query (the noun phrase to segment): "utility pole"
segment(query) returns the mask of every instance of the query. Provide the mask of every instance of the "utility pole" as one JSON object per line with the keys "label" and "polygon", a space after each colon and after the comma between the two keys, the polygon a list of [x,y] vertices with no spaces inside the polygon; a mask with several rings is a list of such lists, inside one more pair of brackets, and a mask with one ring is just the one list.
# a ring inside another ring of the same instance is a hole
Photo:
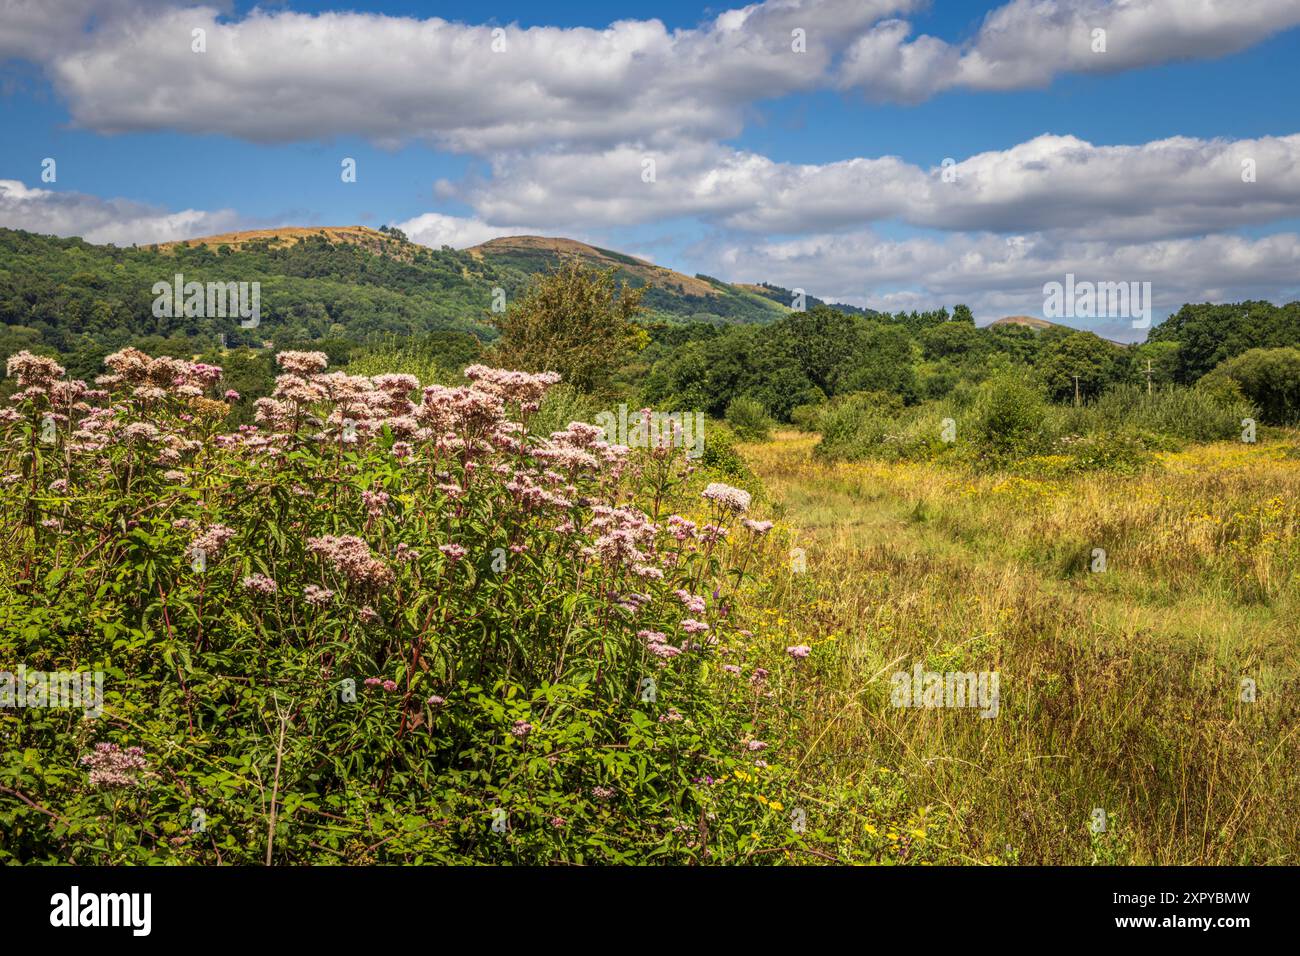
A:
{"label": "utility pole", "polygon": [[1074,381],[1075,391],[1074,404],[1077,408],[1080,404],[1079,377],[1078,373],[1072,376]]}
{"label": "utility pole", "polygon": [[1148,395],[1151,395],[1152,391],[1152,376],[1153,372],[1151,359],[1149,357],[1147,363],[1147,367],[1145,371],[1147,380],[1147,387]]}

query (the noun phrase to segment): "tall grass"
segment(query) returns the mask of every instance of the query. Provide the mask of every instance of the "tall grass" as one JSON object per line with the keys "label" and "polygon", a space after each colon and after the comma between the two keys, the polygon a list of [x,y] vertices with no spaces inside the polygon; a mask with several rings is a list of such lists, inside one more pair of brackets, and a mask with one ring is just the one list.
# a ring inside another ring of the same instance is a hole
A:
{"label": "tall grass", "polygon": [[[827,792],[845,792],[844,802],[827,810],[843,841],[873,840],[880,779],[895,780],[914,812],[946,823],[931,836],[949,860],[1067,864],[1293,864],[1300,859],[1300,777],[1293,772],[1300,755],[1300,668],[1293,653],[1300,563],[1300,480],[1295,439],[1255,446],[1226,443],[1159,455],[1163,468],[1128,476],[1099,472],[1045,480],[911,463],[827,463],[810,455],[813,438],[784,433],[772,444],[744,448],[807,555],[807,575],[773,572],[769,614],[783,622],[788,640],[810,643],[822,661],[823,705],[803,729],[803,767],[815,769]],[[919,661],[928,669],[1000,672],[1002,701],[999,717],[985,720],[968,711],[899,709],[890,705],[888,676]],[[1105,833],[1090,828],[1096,808],[1106,813]],[[1096,549],[1105,550],[1106,571],[1093,572]],[[1243,677],[1255,682],[1255,700],[1244,699]]]}
{"label": "tall grass", "polygon": [[461,369],[450,369],[429,351],[411,343],[390,342],[377,346],[351,358],[346,369],[349,374],[367,376],[395,373],[414,375],[421,383],[449,385],[462,383]]}

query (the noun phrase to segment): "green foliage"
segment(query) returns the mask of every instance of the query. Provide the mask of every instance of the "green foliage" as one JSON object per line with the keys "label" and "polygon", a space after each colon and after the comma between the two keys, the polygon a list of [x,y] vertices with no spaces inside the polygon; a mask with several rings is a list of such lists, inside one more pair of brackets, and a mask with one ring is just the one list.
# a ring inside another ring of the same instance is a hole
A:
{"label": "green foliage", "polygon": [[[485,393],[438,393],[412,410],[392,391],[383,400],[392,417],[352,442],[329,423],[341,409],[308,397],[332,380],[293,370],[308,358],[286,361],[276,417],[252,437],[217,440],[221,403],[181,386],[150,397],[132,395],[137,379],[167,383],[188,365],[136,363],[137,376],[111,387],[115,440],[87,455],[74,435],[87,421],[68,422],[47,446],[39,430],[57,390],[28,373],[18,417],[4,422],[0,516],[9,546],[0,557],[0,663],[23,662],[30,671],[101,670],[106,676],[103,716],[91,720],[68,708],[0,709],[0,863],[693,863],[760,862],[808,845],[838,859],[835,840],[791,828],[789,810],[806,787],[785,763],[810,686],[779,641],[756,642],[736,621],[765,540],[698,493],[730,448],[725,429],[709,434],[704,468],[648,450],[616,469],[545,457],[536,415],[523,431],[504,431]],[[124,782],[94,782],[81,760],[99,744],[143,748],[144,765]],[[734,525],[729,541],[666,532],[673,511]],[[612,521],[635,536],[645,555],[625,560],[600,539]],[[442,422],[434,439],[395,443],[406,415]],[[519,486],[552,487],[547,469],[561,469],[558,501],[526,504]],[[230,532],[198,562],[193,549],[218,526]],[[710,640],[687,633],[687,618],[708,620]],[[684,610],[676,590],[700,595],[704,610]],[[355,541],[346,561],[328,535]],[[652,560],[663,574],[646,577],[637,569]]]}
{"label": "green foliage", "polygon": [[1149,333],[1148,342],[1177,342],[1179,347],[1176,365],[1176,381],[1181,384],[1193,384],[1224,361],[1256,348],[1300,347],[1300,301],[1278,306],[1262,300],[1228,304],[1188,304]]}
{"label": "green foliage", "polygon": [[529,421],[530,428],[537,434],[547,434],[567,428],[570,422],[592,422],[602,409],[598,400],[567,383],[562,382],[548,390],[538,410]]}
{"label": "green foliage", "polygon": [[605,388],[619,365],[648,342],[647,334],[632,323],[641,310],[642,291],[615,285],[613,269],[598,273],[577,262],[567,262],[532,282],[521,299],[511,305],[505,314],[493,320],[501,336],[493,348],[493,359],[503,367],[533,371],[556,371],[564,381],[586,392]]}
{"label": "green foliage", "polygon": [[968,427],[969,437],[975,448],[975,457],[982,465],[995,467],[1036,452],[1044,446],[1044,429],[1047,419],[1047,405],[1038,389],[1016,374],[1002,374],[985,383],[978,395]]}
{"label": "green foliage", "polygon": [[1201,386],[1222,391],[1225,383],[1232,383],[1242,395],[1257,407],[1262,421],[1270,424],[1283,425],[1295,424],[1300,415],[1300,350],[1293,348],[1254,348],[1223,362],[1201,380]]}
{"label": "green foliage", "polygon": [[814,432],[821,430],[821,418],[827,407],[825,403],[810,404],[795,406],[791,413],[791,423],[803,431]]}
{"label": "green foliage", "polygon": [[1044,333],[1044,343],[1036,368],[1049,397],[1057,401],[1072,401],[1077,393],[1082,401],[1094,398],[1112,384],[1119,381],[1126,368],[1124,349],[1088,332],[1050,330]]}
{"label": "green foliage", "polygon": [[758,402],[742,396],[729,403],[725,415],[726,422],[739,437],[746,441],[764,441],[770,438],[772,424],[764,407]]}
{"label": "green foliage", "polygon": [[[878,396],[872,392],[839,397],[823,408],[818,418],[818,425],[823,438],[817,447],[818,453],[827,457],[854,459],[868,457],[871,446],[879,444],[901,406],[901,402],[890,412],[888,403],[893,396]],[[881,397],[886,403],[882,406]]]}
{"label": "green foliage", "polygon": [[1255,416],[1255,410],[1249,402],[1229,394],[1217,394],[1210,389],[1169,386],[1147,393],[1145,386],[1123,385],[1113,387],[1102,396],[1089,411],[1089,427],[1093,429],[1132,429],[1179,440],[1205,442],[1232,439],[1240,433],[1242,419]]}
{"label": "green foliage", "polygon": [[[448,328],[490,337],[491,327],[472,316],[486,316],[493,287],[522,288],[528,276],[503,272],[490,263],[451,249],[435,250],[390,240],[398,254],[316,236],[278,247],[269,241],[251,242],[223,255],[207,247],[121,248],[0,229],[0,354],[6,355],[35,344],[48,345],[64,357],[85,356],[67,364],[72,373],[86,379],[98,373],[104,355],[130,343],[160,354],[188,357],[217,347],[222,333],[230,346],[258,347],[267,339],[284,349],[337,337],[352,343],[375,343],[393,335],[410,336]],[[242,328],[238,318],[155,317],[153,286],[159,282],[171,283],[178,272],[188,281],[260,282],[260,322],[257,328]]]}
{"label": "green foliage", "polygon": [[463,333],[446,332],[436,333],[414,340],[390,339],[352,354],[348,362],[348,373],[366,376],[388,373],[402,373],[416,376],[421,382],[444,384],[460,382],[463,369],[482,360],[483,347],[477,337]]}
{"label": "green foliage", "polygon": [[703,451],[698,463],[709,472],[714,473],[729,482],[734,482],[748,488],[759,487],[759,482],[742,455],[734,448],[738,437],[725,425],[719,422],[709,422],[706,428]]}
{"label": "green foliage", "polygon": [[1210,389],[1169,386],[1148,394],[1144,386],[1115,385],[1096,401],[1079,407],[1048,404],[1034,386],[1011,370],[996,374],[975,390],[955,390],[948,399],[904,408],[896,397],[878,394],[837,399],[821,414],[818,425],[823,437],[816,450],[819,457],[851,460],[869,458],[888,460],[928,461],[945,458],[981,469],[1003,469],[1043,476],[1104,469],[1130,474],[1149,463],[1153,451],[1175,449],[1185,442],[1230,440],[1238,437],[1241,419],[1253,416],[1253,407],[1237,393],[1217,394]]}

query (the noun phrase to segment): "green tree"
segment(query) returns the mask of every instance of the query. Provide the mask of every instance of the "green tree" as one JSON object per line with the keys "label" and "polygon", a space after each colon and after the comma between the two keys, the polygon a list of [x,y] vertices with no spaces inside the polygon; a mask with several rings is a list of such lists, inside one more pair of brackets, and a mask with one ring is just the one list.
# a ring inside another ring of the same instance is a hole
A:
{"label": "green tree", "polygon": [[566,382],[590,393],[604,387],[624,360],[647,344],[649,336],[633,322],[641,310],[642,291],[614,281],[614,270],[596,271],[575,262],[568,262],[547,273],[534,277],[521,299],[492,321],[501,335],[493,349],[493,359],[500,366],[528,371],[558,371]]}
{"label": "green tree", "polygon": [[1293,424],[1300,416],[1300,350],[1293,348],[1254,348],[1222,363],[1201,379],[1201,384],[1212,391],[1219,391],[1224,381],[1235,383],[1241,393],[1257,407],[1262,420],[1271,424]]}
{"label": "green tree", "polygon": [[794,313],[782,320],[774,331],[787,337],[791,352],[798,362],[805,376],[817,387],[827,394],[834,393],[834,380],[846,357],[845,344],[855,338],[861,321],[822,304],[802,313]]}
{"label": "green tree", "polygon": [[837,393],[868,391],[888,392],[897,395],[909,404],[916,400],[918,392],[915,365],[916,346],[906,330],[898,326],[867,322],[861,332],[854,353],[853,367],[839,378]]}
{"label": "green tree", "polygon": [[919,336],[925,359],[932,360],[951,358],[959,359],[978,354],[986,350],[986,338],[983,332],[970,323],[954,320],[924,330]]}
{"label": "green tree", "polygon": [[1037,368],[1051,398],[1058,401],[1072,400],[1075,394],[1076,377],[1079,396],[1084,399],[1097,396],[1110,384],[1117,381],[1122,368],[1123,350],[1090,332],[1049,330],[1043,333],[1044,341]]}

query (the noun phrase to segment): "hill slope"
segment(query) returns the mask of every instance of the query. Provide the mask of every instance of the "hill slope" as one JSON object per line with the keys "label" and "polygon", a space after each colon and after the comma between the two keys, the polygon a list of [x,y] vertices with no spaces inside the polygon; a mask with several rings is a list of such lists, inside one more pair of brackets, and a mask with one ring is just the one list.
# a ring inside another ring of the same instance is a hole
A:
{"label": "hill slope", "polygon": [[614,269],[617,278],[645,291],[642,302],[654,319],[667,322],[698,321],[717,323],[759,323],[772,321],[787,313],[789,308],[745,286],[729,284],[705,275],[689,276],[631,256],[568,239],[532,236],[518,236],[494,239],[464,251],[477,260],[494,264],[506,271],[516,271],[530,275],[549,270],[562,262],[576,260],[596,269]]}
{"label": "hill slope", "polygon": [[[632,257],[569,240],[525,237],[495,240],[469,250],[433,249],[407,241],[401,234],[358,226],[250,230],[144,247],[118,247],[0,228],[0,358],[22,348],[51,347],[66,356],[85,354],[81,367],[94,368],[105,353],[131,343],[153,353],[186,354],[214,347],[223,334],[228,344],[366,343],[393,336],[418,336],[441,331],[459,331],[491,339],[490,309],[494,288],[505,289],[508,301],[520,293],[535,274],[573,257],[616,272],[620,279],[645,290],[646,321],[722,324],[770,322],[789,310],[763,295],[704,276],[689,277]],[[242,329],[237,319],[154,315],[155,284],[172,282],[178,272],[186,282],[260,282],[260,323],[256,329]]]}
{"label": "hill slope", "polygon": [[[1013,315],[1004,317],[991,322],[988,327],[1010,326],[1028,328],[1041,332],[1052,329],[1058,329],[1070,332],[1080,331],[1077,327],[1055,322],[1034,316],[1024,315]],[[1110,342],[1115,345],[1123,346],[1128,344],[1100,336],[1105,341]],[[1084,328],[1082,331],[1092,331]]]}
{"label": "hill slope", "polygon": [[339,227],[285,227],[262,230],[248,230],[159,244],[148,247],[162,251],[173,251],[178,248],[205,246],[216,250],[224,246],[236,251],[252,244],[265,245],[269,248],[281,248],[293,245],[300,241],[322,238],[330,242],[360,246],[376,253],[403,259],[411,259],[413,251],[419,247],[396,236],[363,226],[343,226]]}
{"label": "hill slope", "polygon": [[1055,327],[1066,328],[1043,318],[1025,315],[1015,315],[1001,318],[991,322],[989,326],[1019,326],[1042,330]]}

